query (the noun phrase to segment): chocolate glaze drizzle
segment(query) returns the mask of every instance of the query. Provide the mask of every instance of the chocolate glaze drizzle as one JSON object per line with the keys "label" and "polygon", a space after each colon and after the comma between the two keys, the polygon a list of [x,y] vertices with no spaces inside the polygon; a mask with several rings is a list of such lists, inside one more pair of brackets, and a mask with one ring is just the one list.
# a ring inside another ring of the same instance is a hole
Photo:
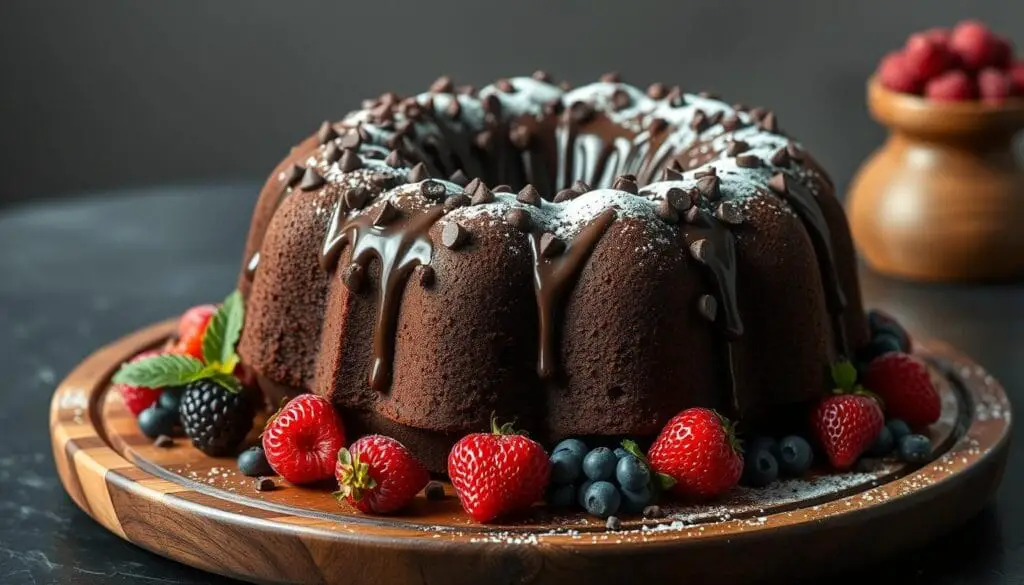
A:
{"label": "chocolate glaze drizzle", "polygon": [[530,232],[529,237],[533,259],[534,287],[538,311],[539,329],[537,373],[543,379],[548,379],[553,375],[556,361],[556,327],[562,310],[562,306],[578,275],[603,234],[616,218],[616,210],[606,209],[573,238],[566,249],[555,257],[546,257],[542,248],[542,236]]}
{"label": "chocolate glaze drizzle", "polygon": [[374,215],[369,213],[360,214],[349,220],[344,220],[343,205],[336,205],[323,250],[322,264],[328,271],[337,266],[341,253],[348,244],[352,246],[351,261],[368,275],[369,263],[376,258],[380,266],[380,281],[377,287],[377,313],[373,344],[373,361],[369,378],[371,388],[379,392],[385,392],[391,383],[394,335],[404,287],[412,271],[419,265],[429,265],[434,246],[428,234],[430,228],[445,212],[440,204],[421,211],[404,213],[383,227],[374,225]]}

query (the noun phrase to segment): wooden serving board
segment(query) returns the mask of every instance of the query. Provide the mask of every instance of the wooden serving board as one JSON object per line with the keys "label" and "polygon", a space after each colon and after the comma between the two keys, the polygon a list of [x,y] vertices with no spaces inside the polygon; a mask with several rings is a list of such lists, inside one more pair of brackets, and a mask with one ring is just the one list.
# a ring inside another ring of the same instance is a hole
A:
{"label": "wooden serving board", "polygon": [[930,343],[919,351],[931,365],[943,398],[943,417],[930,429],[935,450],[932,462],[915,468],[893,461],[877,461],[846,474],[819,474],[758,489],[738,488],[722,500],[702,505],[666,504],[667,518],[656,520],[624,517],[622,530],[608,531],[602,521],[580,514],[551,515],[538,506],[536,515],[513,524],[483,526],[469,520],[450,491],[443,501],[427,501],[423,494],[400,516],[367,516],[331,498],[332,486],[294,487],[276,477],[277,489],[257,492],[253,480],[238,473],[233,459],[208,458],[179,437],[171,448],[159,448],[141,434],[116,392],[109,392],[109,378],[122,362],[142,350],[162,344],[175,327],[170,320],[132,334],[96,352],[76,368],[58,387],[51,404],[50,427],[57,469],[67,492],[84,511],[117,535],[158,554],[212,572],[260,583],[560,583],[713,582],[718,584],[781,581],[857,566],[927,541],[981,511],[998,485],[1007,457],[1011,421],[1010,406],[1002,387],[981,368],[941,343]]}

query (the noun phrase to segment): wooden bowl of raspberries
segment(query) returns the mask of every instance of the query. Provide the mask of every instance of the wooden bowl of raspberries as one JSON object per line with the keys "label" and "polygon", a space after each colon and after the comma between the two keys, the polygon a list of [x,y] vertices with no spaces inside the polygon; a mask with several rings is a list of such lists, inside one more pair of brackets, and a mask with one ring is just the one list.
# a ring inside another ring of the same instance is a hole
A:
{"label": "wooden bowl of raspberries", "polygon": [[977,21],[968,20],[950,29],[932,29],[911,35],[902,49],[885,55],[868,84],[868,106],[873,117],[889,129],[889,138],[862,166],[852,184],[847,203],[854,238],[861,256],[878,272],[908,279],[934,281],[1003,280],[1024,277],[1024,172],[1014,153],[1014,143],[1024,124],[1024,60],[1015,59],[1013,43]]}

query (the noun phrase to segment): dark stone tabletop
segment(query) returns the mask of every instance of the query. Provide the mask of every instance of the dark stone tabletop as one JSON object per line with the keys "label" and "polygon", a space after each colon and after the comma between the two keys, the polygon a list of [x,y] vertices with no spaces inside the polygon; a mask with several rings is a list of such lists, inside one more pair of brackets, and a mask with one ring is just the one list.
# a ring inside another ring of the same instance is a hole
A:
{"label": "dark stone tabletop", "polygon": [[[214,186],[163,188],[90,196],[0,209],[0,416],[0,584],[47,583],[112,583],[201,584],[227,581],[149,553],[107,532],[83,513],[66,496],[55,473],[47,427],[49,399],[59,379],[94,349],[142,326],[174,315],[190,305],[221,299],[233,286],[257,186],[248,183]],[[864,271],[863,284],[868,304],[892,311],[917,334],[942,339],[970,355],[1003,382],[1018,410],[1024,403],[1024,287],[1020,285],[964,286],[924,285],[895,282]],[[1007,473],[995,502],[977,518],[928,547],[855,574],[829,579],[829,583],[863,583],[892,578],[893,582],[941,584],[1024,583],[1024,466],[1024,449],[1012,449]],[[1013,434],[1024,432],[1018,423]]]}

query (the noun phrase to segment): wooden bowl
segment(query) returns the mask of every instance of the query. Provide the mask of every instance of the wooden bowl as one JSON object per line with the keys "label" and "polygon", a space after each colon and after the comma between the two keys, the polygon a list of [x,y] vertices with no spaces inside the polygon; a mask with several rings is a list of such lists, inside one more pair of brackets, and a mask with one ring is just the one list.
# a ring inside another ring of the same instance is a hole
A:
{"label": "wooden bowl", "polygon": [[862,166],[852,184],[846,203],[856,246],[870,267],[883,274],[916,280],[937,281],[998,280],[1016,279],[1024,275],[1024,172],[1013,154],[1013,138],[1024,126],[1024,100],[1010,100],[998,106],[981,103],[936,103],[919,97],[889,91],[873,78],[868,85],[868,104],[872,116],[891,131],[887,140]]}

